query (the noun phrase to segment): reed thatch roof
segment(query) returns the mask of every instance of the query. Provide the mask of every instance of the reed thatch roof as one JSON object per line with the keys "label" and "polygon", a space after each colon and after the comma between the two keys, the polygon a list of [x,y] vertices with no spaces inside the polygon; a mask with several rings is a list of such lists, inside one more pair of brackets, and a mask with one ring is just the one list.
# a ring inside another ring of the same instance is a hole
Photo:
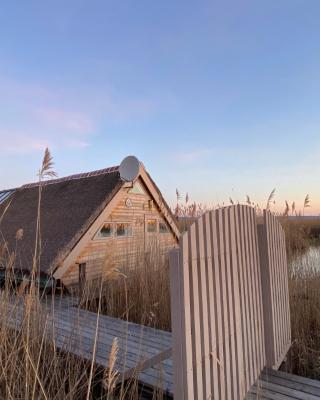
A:
{"label": "reed thatch roof", "polygon": [[[118,166],[85,174],[75,175],[65,178],[42,182],[42,192],[40,213],[41,249],[39,264],[41,271],[46,273],[53,272],[63,257],[71,250],[109,202],[122,186],[123,182],[118,171]],[[38,209],[39,189],[39,183],[25,185],[14,190],[8,195],[8,191],[0,192],[0,217],[0,246],[6,246],[10,253],[16,252],[15,268],[26,270],[30,270],[34,252]],[[17,231],[21,235],[23,229],[22,239],[17,240]]]}

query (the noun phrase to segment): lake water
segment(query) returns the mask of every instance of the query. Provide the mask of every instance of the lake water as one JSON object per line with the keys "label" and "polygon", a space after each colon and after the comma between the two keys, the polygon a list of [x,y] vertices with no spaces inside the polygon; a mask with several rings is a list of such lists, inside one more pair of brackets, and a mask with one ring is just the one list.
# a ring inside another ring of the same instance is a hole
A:
{"label": "lake water", "polygon": [[293,274],[297,272],[298,273],[300,274],[304,272],[305,273],[320,273],[320,247],[310,247],[308,251],[305,253],[296,257],[292,262],[291,265],[292,269],[291,270]]}

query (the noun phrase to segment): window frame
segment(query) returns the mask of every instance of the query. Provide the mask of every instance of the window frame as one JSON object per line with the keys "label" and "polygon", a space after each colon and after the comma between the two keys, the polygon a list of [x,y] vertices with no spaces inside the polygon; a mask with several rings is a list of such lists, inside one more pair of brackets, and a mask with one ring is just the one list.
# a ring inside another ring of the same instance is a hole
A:
{"label": "window frame", "polygon": [[[97,231],[93,237],[93,240],[98,240],[102,241],[110,239],[115,237],[115,232],[114,221],[105,221],[100,227]],[[103,228],[106,224],[110,224],[112,227],[112,234],[110,236],[100,237],[98,236]]]}
{"label": "window frame", "polygon": [[[146,195],[146,191],[143,186],[143,184],[139,181],[135,181],[137,182],[134,182],[133,186],[126,192],[129,194],[138,195],[142,196]],[[134,191],[135,187],[135,185],[138,185],[140,188],[141,192],[137,191]]]}
{"label": "window frame", "polygon": [[[159,220],[158,223],[158,230],[159,234],[166,234],[170,233],[170,231],[169,227],[167,223]],[[165,226],[166,230],[167,231],[162,231],[161,233],[160,226],[161,225]]]}
{"label": "window frame", "polygon": [[[146,220],[146,233],[149,234],[155,234],[159,233],[158,228],[158,218],[156,217],[150,217],[148,216]],[[149,224],[148,226],[148,221],[155,221],[155,230],[153,231],[149,231],[148,228]]]}
{"label": "window frame", "polygon": [[[133,224],[132,222],[124,221],[114,221],[115,228],[114,231],[114,236],[117,240],[118,238],[120,239],[129,238],[133,237]],[[119,224],[126,224],[130,225],[131,229],[130,231],[130,235],[126,235],[120,236],[117,235],[117,225]]]}

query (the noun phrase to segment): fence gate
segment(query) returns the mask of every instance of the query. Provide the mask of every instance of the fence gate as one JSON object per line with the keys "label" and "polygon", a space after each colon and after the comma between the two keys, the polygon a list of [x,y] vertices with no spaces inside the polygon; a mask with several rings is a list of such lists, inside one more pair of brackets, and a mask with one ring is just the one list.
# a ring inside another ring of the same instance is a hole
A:
{"label": "fence gate", "polygon": [[[269,269],[271,259],[259,244],[256,215],[254,209],[248,206],[236,205],[208,212],[201,217],[181,236],[178,250],[173,250],[170,255],[170,268],[172,315],[174,379],[174,392],[175,400],[193,400],[216,399],[225,400],[242,399],[253,384],[266,364],[265,330],[263,313],[265,309],[262,299],[269,299],[269,303],[277,302],[280,298],[279,293],[286,284],[279,284],[275,291],[268,291],[263,285],[268,284],[261,275],[260,260],[260,253],[264,251],[263,267]],[[270,241],[263,244],[267,250],[271,241],[279,250],[277,265],[285,262],[284,237],[276,223],[272,220],[279,238],[269,226],[263,231],[259,229],[259,237],[260,243],[268,235]],[[285,340],[275,341],[277,358]],[[278,307],[273,307],[275,318],[281,316]],[[285,280],[284,268],[281,266],[281,279]],[[278,333],[276,327],[278,320],[273,324],[274,332]],[[266,348],[270,359],[270,346]],[[265,221],[271,216],[265,213]],[[283,297],[282,308],[287,300]],[[281,332],[286,332],[286,324]]]}

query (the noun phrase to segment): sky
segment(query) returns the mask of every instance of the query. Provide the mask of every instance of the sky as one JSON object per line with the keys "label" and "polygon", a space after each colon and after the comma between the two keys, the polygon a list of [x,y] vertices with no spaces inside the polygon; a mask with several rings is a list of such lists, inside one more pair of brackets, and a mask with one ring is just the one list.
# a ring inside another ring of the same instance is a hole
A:
{"label": "sky", "polygon": [[103,0],[33,1],[21,2],[13,0],[2,2],[0,12],[0,186],[4,189],[35,181],[45,147],[49,147],[54,158],[56,172],[61,176],[118,165],[125,156],[133,153],[142,161],[171,205],[175,203],[176,187],[183,196],[188,192],[190,200],[210,205],[228,203],[229,196],[235,201],[245,202],[246,194],[263,207],[272,189],[276,188],[275,209],[284,209],[284,200],[295,201],[300,208],[306,193],[310,195],[312,207],[307,211],[312,214],[320,214],[320,0],[273,0],[169,1],[131,0],[113,1]]}

